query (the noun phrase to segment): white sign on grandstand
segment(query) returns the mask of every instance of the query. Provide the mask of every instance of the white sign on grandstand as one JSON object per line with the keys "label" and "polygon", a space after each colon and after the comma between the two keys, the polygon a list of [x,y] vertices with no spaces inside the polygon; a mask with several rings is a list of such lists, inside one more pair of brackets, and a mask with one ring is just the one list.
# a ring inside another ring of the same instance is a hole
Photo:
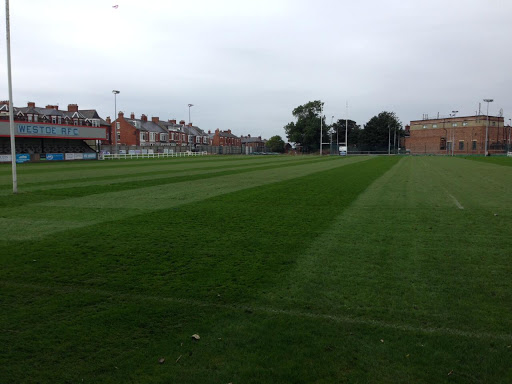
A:
{"label": "white sign on grandstand", "polygon": [[[106,129],[99,127],[89,127],[69,125],[58,125],[43,123],[19,122],[15,122],[15,133],[17,137],[29,137],[52,138],[79,139],[95,139],[97,140],[106,139]],[[10,132],[10,126],[8,121],[0,121],[0,136],[9,136]]]}

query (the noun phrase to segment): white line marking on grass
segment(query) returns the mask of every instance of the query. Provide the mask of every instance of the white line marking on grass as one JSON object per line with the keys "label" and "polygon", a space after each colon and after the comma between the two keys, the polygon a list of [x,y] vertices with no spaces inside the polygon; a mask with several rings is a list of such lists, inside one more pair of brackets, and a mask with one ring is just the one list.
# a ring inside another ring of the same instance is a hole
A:
{"label": "white line marking on grass", "polygon": [[42,290],[64,294],[76,292],[83,293],[89,293],[114,297],[121,299],[126,299],[161,302],[166,302],[190,305],[206,308],[218,308],[236,311],[248,311],[257,312],[265,314],[272,314],[283,315],[292,317],[316,319],[333,321],[337,323],[343,323],[359,325],[366,325],[391,329],[400,331],[413,332],[418,332],[428,334],[449,335],[467,338],[490,339],[498,339],[508,342],[512,342],[512,334],[504,334],[488,332],[476,332],[468,331],[452,328],[418,327],[406,324],[392,323],[378,320],[359,318],[355,318],[341,315],[321,314],[317,313],[283,309],[261,306],[252,306],[232,304],[227,304],[208,302],[199,300],[156,296],[150,295],[122,293],[111,291],[70,286],[53,287],[49,286],[34,284],[26,284],[2,281],[0,286]]}
{"label": "white line marking on grass", "polygon": [[448,194],[452,199],[457,207],[462,210],[465,208],[460,204],[460,203],[453,195],[449,194]]}

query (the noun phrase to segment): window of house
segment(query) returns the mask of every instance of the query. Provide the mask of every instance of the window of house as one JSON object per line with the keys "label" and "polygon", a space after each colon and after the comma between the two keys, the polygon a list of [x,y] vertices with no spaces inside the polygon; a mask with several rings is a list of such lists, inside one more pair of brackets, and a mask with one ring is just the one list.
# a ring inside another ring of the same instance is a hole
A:
{"label": "window of house", "polygon": [[450,141],[448,142],[447,143],[447,149],[449,153],[452,149],[452,142]]}
{"label": "window of house", "polygon": [[457,127],[458,124],[456,123],[452,123],[452,127]]}
{"label": "window of house", "polygon": [[423,125],[423,128],[427,128],[427,125]]}
{"label": "window of house", "polygon": [[34,115],[34,120],[33,118],[34,122],[38,122],[38,115],[36,115],[38,114]]}
{"label": "window of house", "polygon": [[497,123],[493,121],[492,124],[492,126],[495,126],[496,124]]}
{"label": "window of house", "polygon": [[437,128],[439,126],[437,124],[433,124],[432,126],[433,128]]}
{"label": "window of house", "polygon": [[459,150],[464,150],[464,141],[459,141]]}
{"label": "window of house", "polygon": [[470,124],[467,122],[463,122],[462,124],[463,126],[467,126]]}
{"label": "window of house", "polygon": [[58,116],[58,124],[62,124],[62,117],[60,116]]}
{"label": "window of house", "polygon": [[56,124],[57,120],[57,117],[56,116],[52,116],[52,124]]}
{"label": "window of house", "polygon": [[442,137],[441,136],[440,143],[440,150],[445,150],[446,148],[446,138]]}
{"label": "window of house", "polygon": [[472,150],[476,150],[477,148],[477,142],[478,141],[474,140],[472,142]]}
{"label": "window of house", "polygon": [[78,119],[73,119],[74,123],[74,125],[78,125]]}
{"label": "window of house", "polygon": [[100,124],[99,120],[95,119],[93,119],[92,122],[92,126],[95,127],[99,127],[100,125]]}
{"label": "window of house", "polygon": [[33,118],[32,120],[33,115],[32,114],[28,114],[27,116],[27,120],[28,122],[32,122]]}

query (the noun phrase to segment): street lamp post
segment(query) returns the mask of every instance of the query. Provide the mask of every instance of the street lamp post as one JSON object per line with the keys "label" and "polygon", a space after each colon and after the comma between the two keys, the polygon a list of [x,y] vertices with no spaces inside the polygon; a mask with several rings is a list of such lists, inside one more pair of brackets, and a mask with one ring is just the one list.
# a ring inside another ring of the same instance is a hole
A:
{"label": "street lamp post", "polygon": [[509,124],[508,131],[509,129],[507,144],[507,156],[510,151],[511,153],[510,149],[511,141],[511,137],[512,121],[511,121],[512,119],[509,119]]}
{"label": "street lamp post", "polygon": [[488,156],[488,139],[489,121],[489,103],[494,101],[492,100],[494,99],[485,99],[482,101],[487,102],[487,122],[486,126],[485,145],[485,156]]}
{"label": "street lamp post", "polygon": [[191,121],[191,107],[195,106],[194,105],[189,103],[188,105],[189,111],[189,123],[193,123]]}
{"label": "street lamp post", "polygon": [[[189,112],[189,124],[192,125],[191,118],[191,107],[194,106],[194,105],[190,103],[188,104]],[[190,127],[189,125],[188,131],[189,131],[188,133],[189,137],[188,135],[189,147],[191,153],[192,146],[192,144],[190,140]]]}
{"label": "street lamp post", "polygon": [[[455,136],[455,126],[453,124],[455,123],[452,123],[452,156],[454,156]],[[452,115],[450,116],[454,117],[457,115],[455,114],[459,112],[457,111],[452,111]]]}
{"label": "street lamp post", "polygon": [[117,141],[117,103],[116,96],[121,92],[117,90],[113,90],[112,93],[114,94],[115,104],[114,124],[114,147],[115,149],[114,151],[117,155],[118,150]]}

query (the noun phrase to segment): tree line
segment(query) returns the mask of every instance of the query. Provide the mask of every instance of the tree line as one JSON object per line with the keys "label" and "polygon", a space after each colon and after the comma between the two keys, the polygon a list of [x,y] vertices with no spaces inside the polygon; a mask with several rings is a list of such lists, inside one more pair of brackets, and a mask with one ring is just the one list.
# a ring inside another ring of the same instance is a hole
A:
{"label": "tree line", "polygon": [[394,112],[384,111],[373,117],[362,127],[352,120],[340,119],[330,125],[325,123],[325,117],[322,113],[324,103],[319,100],[315,100],[299,106],[292,111],[295,121],[283,126],[289,142],[294,143],[296,147],[305,153],[311,153],[318,152],[320,147],[320,133],[322,120],[322,143],[340,142],[345,142],[345,128],[347,131],[349,152],[367,151],[378,152],[387,152],[389,143],[391,143],[391,151],[397,149],[399,145],[395,144],[400,142],[400,138],[404,136],[402,124]]}

